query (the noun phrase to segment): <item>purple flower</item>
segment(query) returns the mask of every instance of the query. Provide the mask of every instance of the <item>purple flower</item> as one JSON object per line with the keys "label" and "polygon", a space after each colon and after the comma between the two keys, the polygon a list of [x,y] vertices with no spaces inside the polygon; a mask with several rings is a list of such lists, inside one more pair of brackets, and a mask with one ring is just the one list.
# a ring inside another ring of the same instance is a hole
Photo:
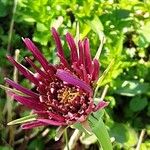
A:
{"label": "purple flower", "polygon": [[22,95],[11,92],[9,92],[12,97],[16,100],[32,110],[37,116],[36,121],[29,122],[22,125],[22,128],[26,129],[33,128],[38,126],[49,125],[61,126],[70,125],[77,122],[85,122],[89,114],[98,110],[106,106],[108,104],[104,101],[100,101],[98,105],[95,105],[93,99],[94,85],[98,79],[99,73],[99,64],[98,60],[94,59],[92,60],[90,52],[89,41],[87,38],[82,41],[78,41],[78,46],[76,46],[75,42],[72,36],[68,32],[66,35],[66,40],[68,44],[70,51],[70,58],[69,63],[65,57],[62,45],[58,34],[54,28],[52,28],[52,34],[56,44],[57,50],[57,54],[60,59],[60,64],[56,65],[49,64],[48,62],[35,45],[27,38],[23,39],[26,46],[32,53],[34,57],[38,60],[41,65],[41,69],[37,67],[30,58],[26,57],[25,60],[35,69],[35,73],[32,72],[19,63],[14,60],[11,56],[7,56],[9,61],[18,68],[19,71],[29,80],[34,84],[36,88],[36,92],[31,91],[9,79],[6,79],[6,82],[13,88],[23,93]]}

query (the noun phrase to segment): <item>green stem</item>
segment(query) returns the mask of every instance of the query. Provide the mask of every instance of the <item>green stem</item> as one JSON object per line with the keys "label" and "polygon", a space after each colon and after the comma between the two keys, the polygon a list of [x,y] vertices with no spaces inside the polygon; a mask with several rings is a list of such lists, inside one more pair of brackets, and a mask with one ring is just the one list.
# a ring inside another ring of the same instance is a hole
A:
{"label": "green stem", "polygon": [[67,129],[67,127],[64,132],[65,139],[66,143],[67,150],[71,150],[69,148],[68,140]]}
{"label": "green stem", "polygon": [[104,123],[102,119],[100,117],[98,120],[91,115],[89,118],[90,123],[92,128],[93,133],[95,134],[98,139],[99,142],[103,150],[113,150],[112,147],[112,146],[108,132]]}
{"label": "green stem", "polygon": [[102,35],[103,32],[99,32],[102,34],[99,35],[100,43],[99,47],[96,54],[94,58],[98,60],[99,60],[103,46],[105,42],[105,38],[103,33]]}
{"label": "green stem", "polygon": [[10,53],[10,49],[12,37],[14,24],[15,16],[17,5],[17,1],[19,0],[14,0],[14,4],[12,14],[12,18],[11,19],[9,32],[8,39],[7,52]]}

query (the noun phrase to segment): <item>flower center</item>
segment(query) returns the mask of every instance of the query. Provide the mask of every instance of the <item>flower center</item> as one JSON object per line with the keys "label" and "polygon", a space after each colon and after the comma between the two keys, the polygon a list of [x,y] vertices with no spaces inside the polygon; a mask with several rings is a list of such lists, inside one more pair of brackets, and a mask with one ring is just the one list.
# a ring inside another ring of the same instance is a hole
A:
{"label": "flower center", "polygon": [[59,101],[60,99],[60,102],[65,103],[72,102],[78,95],[79,97],[79,93],[76,88],[64,87],[66,88],[59,89],[58,91],[58,95],[57,96]]}

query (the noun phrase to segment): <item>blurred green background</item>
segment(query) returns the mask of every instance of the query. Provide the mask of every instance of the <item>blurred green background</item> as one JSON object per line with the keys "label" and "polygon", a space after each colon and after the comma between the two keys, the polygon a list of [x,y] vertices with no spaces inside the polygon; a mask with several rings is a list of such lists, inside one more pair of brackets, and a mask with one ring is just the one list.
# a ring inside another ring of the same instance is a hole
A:
{"label": "blurred green background", "polygon": [[[51,27],[56,27],[61,35],[66,55],[69,57],[64,35],[69,32],[74,36],[76,36],[76,30],[79,26],[80,38],[82,39],[88,37],[90,41],[91,52],[93,57],[94,57],[99,47],[102,36],[105,35],[105,40],[101,55],[99,60],[101,64],[101,75],[113,59],[115,60],[104,80],[101,85],[102,87],[108,83],[110,87],[105,99],[110,102],[109,106],[106,109],[104,120],[109,130],[110,136],[115,138],[113,144],[114,150],[132,150],[136,149],[139,138],[142,131],[144,132],[140,149],[142,150],[146,150],[150,149],[150,78],[150,0],[17,0],[0,0],[0,83],[4,85],[4,77],[14,78],[13,73],[14,70],[11,64],[6,60],[6,54],[14,55],[16,49],[20,49],[19,61],[26,66],[29,67],[24,60],[25,55],[31,55],[25,48],[24,44],[22,42],[21,37],[28,37],[32,39],[51,63],[56,63],[59,61],[56,57],[56,48],[50,32]],[[44,128],[37,128],[33,130],[26,130],[22,131],[19,126],[8,127],[6,122],[24,116],[30,112],[24,107],[15,103],[11,104],[5,92],[6,91],[0,89],[0,150],[26,150],[51,150],[62,149],[64,142],[63,136],[58,142],[54,142],[55,131],[55,127]],[[94,150],[98,149],[98,143],[92,137],[88,138],[84,137],[79,140],[76,145],[76,149],[85,149]],[[27,80],[20,75],[17,80],[23,85],[27,87],[32,87]],[[72,129],[69,130],[69,136],[72,132]]]}

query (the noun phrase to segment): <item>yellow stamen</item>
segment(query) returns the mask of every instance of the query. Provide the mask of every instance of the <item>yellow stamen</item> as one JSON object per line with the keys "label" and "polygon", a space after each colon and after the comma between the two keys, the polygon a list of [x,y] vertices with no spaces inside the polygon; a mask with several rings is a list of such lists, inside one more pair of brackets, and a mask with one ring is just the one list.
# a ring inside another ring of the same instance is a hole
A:
{"label": "yellow stamen", "polygon": [[66,89],[62,89],[57,92],[59,92],[58,95],[58,99],[61,101],[59,102],[63,102],[64,103],[73,101],[79,94],[80,93],[70,88],[64,88]]}

